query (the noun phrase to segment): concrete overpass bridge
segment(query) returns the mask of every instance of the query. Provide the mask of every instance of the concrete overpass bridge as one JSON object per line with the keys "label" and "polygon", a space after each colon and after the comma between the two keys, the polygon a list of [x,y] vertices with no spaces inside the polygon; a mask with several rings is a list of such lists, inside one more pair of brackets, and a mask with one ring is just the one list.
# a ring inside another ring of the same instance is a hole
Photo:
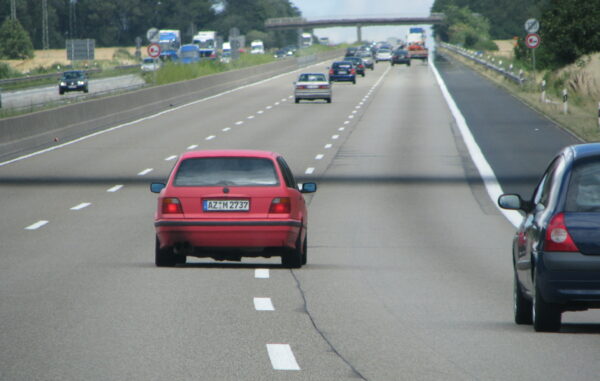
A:
{"label": "concrete overpass bridge", "polygon": [[301,17],[285,18],[273,18],[265,20],[265,28],[272,30],[298,29],[300,33],[304,29],[324,28],[333,27],[357,27],[357,40],[362,42],[362,34],[361,27],[366,26],[399,25],[420,25],[427,24],[431,25],[440,24],[445,21],[445,15],[441,13],[432,13],[426,17],[399,17],[377,18],[332,19],[316,20],[307,20]]}

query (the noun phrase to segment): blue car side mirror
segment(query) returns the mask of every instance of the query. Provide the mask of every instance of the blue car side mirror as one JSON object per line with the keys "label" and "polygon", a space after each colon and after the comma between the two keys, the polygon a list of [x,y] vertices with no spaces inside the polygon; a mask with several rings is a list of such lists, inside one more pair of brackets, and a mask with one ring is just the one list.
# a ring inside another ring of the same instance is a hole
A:
{"label": "blue car side mirror", "polygon": [[166,185],[163,183],[151,183],[150,188],[151,192],[156,193],[160,193],[161,190],[165,188]]}
{"label": "blue car side mirror", "polygon": [[301,193],[312,193],[316,192],[317,188],[317,187],[316,183],[312,182],[302,183]]}

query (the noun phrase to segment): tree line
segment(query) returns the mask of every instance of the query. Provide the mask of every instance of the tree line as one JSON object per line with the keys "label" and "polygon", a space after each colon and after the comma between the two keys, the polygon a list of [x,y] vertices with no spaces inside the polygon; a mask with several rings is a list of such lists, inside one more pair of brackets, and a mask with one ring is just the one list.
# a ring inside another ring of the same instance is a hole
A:
{"label": "tree line", "polygon": [[[85,38],[96,39],[96,47],[123,46],[133,46],[137,36],[145,40],[146,31],[152,27],[163,29],[181,29],[183,42],[189,42],[198,30],[215,30],[222,36],[227,37],[230,28],[237,27],[241,34],[263,37],[267,46],[283,45],[295,42],[296,37],[293,31],[267,32],[264,26],[265,19],[277,17],[296,17],[302,14],[289,0],[100,0],[47,0],[48,39],[50,48],[64,48],[66,38]],[[16,0],[16,8],[17,20],[29,37],[35,49],[43,49],[43,16],[42,0]],[[6,22],[11,12],[10,1],[1,1],[0,6],[0,22]]]}
{"label": "tree line", "polygon": [[524,46],[525,35],[524,24],[528,18],[537,18],[540,23],[539,34],[542,42],[536,52],[536,56],[541,67],[553,69],[573,63],[585,55],[600,51],[600,1],[578,0],[435,0],[431,11],[446,13],[447,17],[445,24],[433,27],[436,35],[444,41],[460,44],[468,48],[481,49],[489,49],[492,44],[491,40],[518,37],[518,45],[516,49],[516,57],[526,59],[532,51]]}

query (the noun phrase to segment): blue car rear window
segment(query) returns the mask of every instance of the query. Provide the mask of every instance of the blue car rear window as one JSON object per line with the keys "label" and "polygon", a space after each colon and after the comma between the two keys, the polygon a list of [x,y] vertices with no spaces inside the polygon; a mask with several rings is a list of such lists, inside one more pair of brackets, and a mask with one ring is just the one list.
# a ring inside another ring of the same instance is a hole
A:
{"label": "blue car rear window", "polygon": [[218,157],[214,158],[197,158],[184,160],[180,165],[175,176],[174,183],[175,186],[274,186],[279,185],[278,177],[272,161],[268,159],[260,158],[236,157]]}
{"label": "blue car rear window", "polygon": [[565,211],[570,212],[600,212],[600,161],[591,161],[577,165],[572,172],[568,190]]}

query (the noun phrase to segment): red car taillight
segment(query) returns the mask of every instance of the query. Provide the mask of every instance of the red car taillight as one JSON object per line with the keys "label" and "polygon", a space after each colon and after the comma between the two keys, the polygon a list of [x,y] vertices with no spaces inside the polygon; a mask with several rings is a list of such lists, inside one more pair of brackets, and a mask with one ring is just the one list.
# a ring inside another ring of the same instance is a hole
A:
{"label": "red car taillight", "polygon": [[164,198],[162,202],[162,213],[165,214],[172,214],[176,213],[181,214],[183,213],[182,208],[180,201],[176,198]]}
{"label": "red car taillight", "polygon": [[330,69],[329,74],[332,75],[334,74],[334,70],[332,69]]}
{"label": "red car taillight", "polygon": [[355,69],[351,69],[351,74],[354,75],[356,74],[356,70]]}
{"label": "red car taillight", "polygon": [[321,85],[320,84],[319,89],[328,89],[329,87],[329,85]]}
{"label": "red car taillight", "polygon": [[364,68],[364,65],[363,64],[359,64],[358,68],[359,67],[360,68]]}
{"label": "red car taillight", "polygon": [[269,213],[290,213],[291,211],[291,205],[290,198],[286,197],[281,197],[279,198],[274,198],[270,206]]}
{"label": "red car taillight", "polygon": [[298,89],[304,89],[308,88],[304,85],[299,85],[295,87]]}
{"label": "red car taillight", "polygon": [[569,233],[564,221],[564,213],[559,213],[553,216],[547,227],[544,246],[544,251],[575,252],[579,251]]}
{"label": "red car taillight", "polygon": [[216,58],[216,54],[214,53],[213,52],[210,56],[210,58]]}

